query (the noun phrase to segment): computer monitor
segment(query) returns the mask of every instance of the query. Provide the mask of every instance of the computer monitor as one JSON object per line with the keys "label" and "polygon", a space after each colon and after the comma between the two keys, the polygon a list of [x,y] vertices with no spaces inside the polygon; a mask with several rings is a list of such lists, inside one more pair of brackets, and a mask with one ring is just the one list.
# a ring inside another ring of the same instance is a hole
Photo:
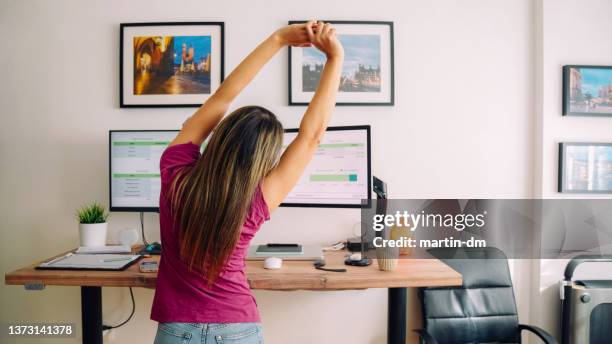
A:
{"label": "computer monitor", "polygon": [[110,211],[154,212],[159,210],[159,198],[161,186],[159,163],[162,154],[171,141],[176,137],[178,130],[114,130],[109,132],[109,159]]}
{"label": "computer monitor", "polygon": [[[323,207],[346,208],[362,208],[371,206],[371,169],[370,146],[370,125],[356,126],[328,127],[314,156],[294,188],[280,206],[293,207]],[[285,129],[283,146],[285,147],[294,140],[298,133],[298,129]]]}
{"label": "computer monitor", "polygon": [[[325,207],[354,208],[369,207],[371,203],[370,140],[370,126],[346,126],[328,128],[311,162],[307,167],[298,183],[281,205],[288,207]],[[147,212],[159,212],[159,196],[161,188],[159,161],[163,152],[178,133],[178,130],[111,130],[109,134],[109,169],[110,211]],[[285,148],[297,135],[298,129],[285,129],[284,141]]]}

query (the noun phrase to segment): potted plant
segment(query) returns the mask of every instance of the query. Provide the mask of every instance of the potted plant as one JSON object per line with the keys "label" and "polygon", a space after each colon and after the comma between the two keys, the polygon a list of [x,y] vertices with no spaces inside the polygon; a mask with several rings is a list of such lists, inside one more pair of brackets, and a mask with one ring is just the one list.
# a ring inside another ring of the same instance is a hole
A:
{"label": "potted plant", "polygon": [[97,202],[94,202],[80,208],[76,211],[76,216],[79,222],[79,228],[80,246],[91,247],[105,246],[106,244],[107,229],[108,225],[106,221],[108,217],[108,214],[103,206]]}

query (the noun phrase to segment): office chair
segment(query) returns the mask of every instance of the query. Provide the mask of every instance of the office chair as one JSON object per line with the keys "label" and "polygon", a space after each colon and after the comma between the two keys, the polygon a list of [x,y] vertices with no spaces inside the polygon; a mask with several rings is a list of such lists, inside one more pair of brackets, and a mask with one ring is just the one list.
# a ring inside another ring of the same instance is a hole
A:
{"label": "office chair", "polygon": [[447,287],[421,288],[419,292],[423,308],[424,328],[416,331],[424,344],[465,344],[488,343],[521,343],[521,331],[526,330],[532,332],[546,344],[557,344],[556,340],[543,329],[533,326],[519,324],[513,288],[506,256],[503,252],[495,248],[461,249],[449,249],[441,248],[427,250],[430,254],[444,262],[462,275],[464,284],[459,287]]}

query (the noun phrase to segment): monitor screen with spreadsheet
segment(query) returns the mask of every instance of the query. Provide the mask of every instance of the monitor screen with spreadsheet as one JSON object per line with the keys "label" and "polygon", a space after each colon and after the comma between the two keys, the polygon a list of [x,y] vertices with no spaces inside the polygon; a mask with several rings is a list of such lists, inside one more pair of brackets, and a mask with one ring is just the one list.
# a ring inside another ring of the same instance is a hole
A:
{"label": "monitor screen with spreadsheet", "polygon": [[[352,207],[357,208],[370,206],[371,175],[370,168],[370,126],[348,126],[346,127],[329,127],[320,143],[316,152],[297,184],[283,202],[281,206],[296,207]],[[110,162],[109,167],[110,211],[158,211],[161,185],[159,161],[163,152],[178,133],[178,130],[118,130],[109,132],[109,146]],[[285,147],[298,135],[298,129],[285,129],[283,146]]]}
{"label": "monitor screen with spreadsheet", "polygon": [[141,130],[137,131],[119,130],[109,132],[109,145],[110,163],[109,167],[110,199],[110,211],[158,211],[161,183],[159,167],[160,156],[177,134],[178,130]]}
{"label": "monitor screen with spreadsheet", "polygon": [[[315,154],[297,184],[280,206],[305,207],[369,207],[371,203],[370,132],[370,126],[347,126],[343,127],[329,127],[321,141]],[[298,129],[285,129],[283,147],[286,148],[288,144],[294,140],[298,133]]]}

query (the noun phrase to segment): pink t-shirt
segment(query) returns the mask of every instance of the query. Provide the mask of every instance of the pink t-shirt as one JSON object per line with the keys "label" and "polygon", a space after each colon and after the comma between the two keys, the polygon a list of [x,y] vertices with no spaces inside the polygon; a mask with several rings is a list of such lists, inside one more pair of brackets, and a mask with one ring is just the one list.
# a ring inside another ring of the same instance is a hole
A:
{"label": "pink t-shirt", "polygon": [[172,219],[169,201],[169,191],[173,178],[182,168],[192,168],[200,157],[199,146],[190,143],[171,146],[166,149],[160,160],[161,180],[160,209],[160,221],[161,239],[163,250],[160,263],[156,288],[150,319],[161,322],[220,323],[261,322],[256,303],[248,284],[245,272],[245,260],[249,243],[264,221],[269,220],[269,212],[259,186],[254,195],[238,242],[220,276],[211,287],[207,287],[203,276],[196,271],[190,271],[179,255],[179,229]]}

